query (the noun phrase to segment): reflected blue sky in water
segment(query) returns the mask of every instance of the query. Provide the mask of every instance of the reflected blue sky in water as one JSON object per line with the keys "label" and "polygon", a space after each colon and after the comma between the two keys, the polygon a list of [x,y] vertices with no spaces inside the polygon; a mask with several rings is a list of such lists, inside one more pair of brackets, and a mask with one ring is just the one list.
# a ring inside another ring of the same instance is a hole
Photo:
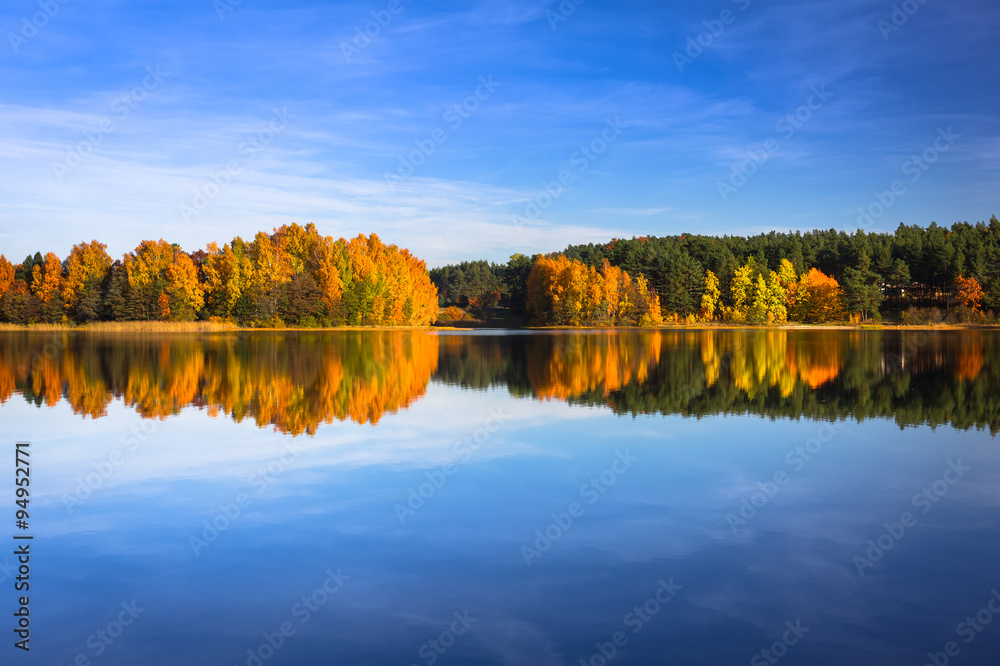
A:
{"label": "reflected blue sky in water", "polygon": [[[116,468],[108,483],[68,513],[64,499],[119,443],[124,432],[143,423],[135,412],[113,402],[107,419],[81,420],[64,404],[38,409],[15,399],[0,408],[7,438],[33,440],[35,553],[33,573],[34,648],[27,663],[70,663],[78,652],[94,657],[86,639],[117,616],[121,602],[135,599],[145,612],[94,664],[246,664],[246,651],[288,619],[297,631],[267,664],[424,664],[419,648],[448,628],[454,612],[467,610],[477,621],[437,663],[445,664],[578,664],[616,631],[628,631],[629,641],[616,663],[744,663],[779,637],[786,621],[800,619],[811,631],[786,656],[787,663],[918,663],[928,650],[940,650],[965,615],[982,607],[1000,581],[995,565],[998,492],[995,441],[985,432],[919,427],[902,431],[888,420],[850,422],[736,535],[724,518],[778,470],[790,470],[785,454],[818,433],[821,422],[735,417],[618,417],[606,410],[511,398],[506,391],[466,391],[431,383],[424,398],[375,427],[344,422],[322,427],[313,438],[294,438],[188,409],[166,420]],[[851,558],[911,506],[913,493],[941,478],[950,461],[960,457],[971,470],[876,567],[860,578]],[[574,500],[583,504],[584,515],[529,568],[520,550]],[[622,623],[625,614],[652,596],[659,579],[672,577],[684,590],[636,635]],[[393,509],[432,470],[450,460],[458,469],[402,526]],[[196,557],[189,540],[243,491],[254,501]],[[300,624],[290,609],[338,569],[351,578],[306,624]],[[580,486],[603,471],[626,449],[639,460],[594,504],[581,497]],[[484,423],[491,411],[510,415],[502,427],[465,463],[452,447]],[[293,441],[304,448],[261,493],[246,480]],[[963,663],[980,663],[1000,642],[1000,630],[989,627],[963,653]]]}

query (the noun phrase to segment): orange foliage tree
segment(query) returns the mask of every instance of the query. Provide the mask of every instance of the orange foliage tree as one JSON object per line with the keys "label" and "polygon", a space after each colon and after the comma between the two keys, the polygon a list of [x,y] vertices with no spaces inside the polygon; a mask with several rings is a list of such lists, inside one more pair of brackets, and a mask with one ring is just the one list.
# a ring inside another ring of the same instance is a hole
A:
{"label": "orange foliage tree", "polygon": [[377,235],[360,235],[350,241],[321,235],[314,225],[291,224],[275,229],[273,234],[258,233],[250,244],[237,237],[221,250],[214,244],[209,246],[202,268],[209,314],[223,318],[231,318],[257,325],[279,325],[292,324],[302,326],[349,324],[356,325],[430,325],[437,317],[437,291],[430,279],[424,262],[394,245],[385,245]]}
{"label": "orange foliage tree", "polygon": [[[96,241],[75,245],[66,262],[66,276],[59,258],[51,252],[31,267],[22,290],[10,297],[0,313],[4,320],[18,323],[42,320],[55,321],[68,315],[76,321],[92,321],[106,312],[118,319],[189,321],[198,318],[218,318],[256,326],[329,326],[342,324],[387,326],[430,325],[438,316],[438,297],[425,263],[406,250],[384,242],[376,235],[360,235],[349,241],[321,235],[315,226],[293,224],[257,234],[249,243],[238,237],[221,248],[215,242],[191,255],[162,239],[144,241],[118,263],[110,260],[105,245]],[[0,255],[0,298],[15,289],[19,269]]]}
{"label": "orange foliage tree", "polygon": [[49,303],[55,296],[59,295],[62,282],[62,266],[58,256],[50,252],[45,255],[44,264],[33,266],[31,290],[44,303]]}
{"label": "orange foliage tree", "polygon": [[5,256],[0,255],[0,299],[9,289],[14,280],[15,272],[13,265],[7,260]]}
{"label": "orange foliage tree", "polygon": [[534,320],[542,325],[562,325],[575,326],[589,324],[633,325],[648,326],[663,323],[658,296],[651,291],[644,276],[640,275],[633,281],[627,272],[612,266],[605,260],[599,272],[577,260],[570,260],[564,254],[553,257],[538,256],[527,279],[527,307]]}
{"label": "orange foliage tree", "polygon": [[[161,239],[157,241],[143,241],[134,252],[125,255],[123,262],[129,284],[139,309],[137,313],[142,319],[170,319],[180,321],[189,321],[194,319],[204,305],[204,295],[197,270],[190,256],[177,247]],[[160,295],[165,294],[168,299],[168,307],[164,308]]]}
{"label": "orange foliage tree", "polygon": [[964,278],[960,275],[956,279],[955,286],[957,291],[956,297],[963,305],[974,310],[979,310],[981,306],[983,298],[983,290],[978,280],[974,277]]}
{"label": "orange foliage tree", "polygon": [[806,274],[802,275],[796,286],[794,300],[790,299],[793,304],[792,320],[814,323],[821,323],[839,320],[843,315],[842,299],[843,294],[838,282],[832,277],[826,275],[817,269],[812,267]]}

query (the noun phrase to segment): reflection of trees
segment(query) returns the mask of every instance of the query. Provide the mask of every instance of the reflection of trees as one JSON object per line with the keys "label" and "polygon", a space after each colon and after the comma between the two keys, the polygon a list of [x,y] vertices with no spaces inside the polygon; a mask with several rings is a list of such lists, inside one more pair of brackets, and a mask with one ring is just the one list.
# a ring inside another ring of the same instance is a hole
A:
{"label": "reflection of trees", "polygon": [[292,434],[314,433],[319,424],[348,419],[360,423],[377,423],[384,414],[406,408],[425,392],[429,378],[468,389],[505,388],[514,396],[608,407],[618,414],[658,413],[687,415],[744,414],[798,418],[893,418],[900,426],[920,424],[1000,428],[1000,335],[980,331],[927,333],[759,330],[747,331],[677,331],[560,332],[522,335],[433,335],[396,331],[376,332],[122,337],[64,334],[53,336],[12,333],[0,336],[0,402],[17,392],[36,405],[53,405],[65,399],[78,414],[99,418],[116,397],[147,418],[165,418],[190,405],[240,421],[247,419]]}
{"label": "reflection of trees", "polygon": [[1000,336],[981,332],[902,333],[892,332],[755,330],[747,331],[712,331],[597,332],[523,336],[459,336],[442,345],[442,359],[436,379],[474,389],[506,384],[513,394],[566,400],[573,403],[608,406],[619,414],[655,413],[706,416],[714,414],[757,414],[771,417],[846,418],[893,418],[900,426],[922,424],[951,424],[958,428],[988,427],[995,433],[1000,423],[1000,402],[990,398],[1000,385]]}
{"label": "reflection of trees", "polygon": [[588,335],[572,333],[541,338],[542,344],[529,345],[526,365],[529,383],[535,395],[541,398],[567,399],[595,391],[606,397],[613,391],[633,382],[641,384],[647,380],[650,370],[659,361],[661,333],[656,331],[648,335],[607,333]]}
{"label": "reflection of trees", "polygon": [[238,422],[250,417],[259,425],[274,425],[277,430],[293,434],[314,433],[319,424],[348,419],[360,423],[377,423],[383,414],[407,407],[424,393],[438,362],[438,341],[433,335],[389,331],[339,334],[220,336],[201,337],[183,336],[131,338],[68,335],[45,351],[46,337],[18,334],[0,338],[0,400],[5,400],[17,391],[36,404],[53,405],[65,398],[77,414],[101,417],[114,396],[147,418],[165,418],[190,405],[206,408],[212,416],[221,412]]}

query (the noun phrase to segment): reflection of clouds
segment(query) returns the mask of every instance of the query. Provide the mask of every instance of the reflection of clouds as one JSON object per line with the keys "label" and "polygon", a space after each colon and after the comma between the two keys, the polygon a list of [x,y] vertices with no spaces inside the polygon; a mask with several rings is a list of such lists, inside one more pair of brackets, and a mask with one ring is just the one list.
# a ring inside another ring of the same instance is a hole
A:
{"label": "reflection of clouds", "polygon": [[484,618],[477,629],[475,637],[487,652],[495,654],[499,663],[505,666],[560,666],[565,663],[558,645],[548,635],[543,626],[511,617],[502,618]]}
{"label": "reflection of clouds", "polygon": [[[332,471],[345,474],[356,468],[386,466],[394,470],[430,469],[449,462],[458,465],[483,463],[499,457],[566,456],[566,452],[541,446],[522,434],[535,426],[555,420],[572,422],[608,415],[599,410],[512,400],[504,391],[475,394],[432,385],[425,399],[410,409],[382,422],[378,428],[346,422],[321,427],[314,437],[299,437],[263,431],[249,423],[237,424],[223,418],[208,419],[192,407],[155,425],[133,451],[121,439],[146,423],[132,410],[116,402],[109,405],[109,419],[76,421],[65,402],[44,410],[51,421],[64,427],[63,433],[94,433],[90,436],[60,437],[46,443],[46,484],[35,492],[34,500],[60,503],[79,486],[79,480],[95,473],[94,464],[103,464],[117,450],[124,460],[91,496],[114,492],[143,495],[180,481],[217,482],[239,488],[251,474],[278,459],[284,447],[295,447],[302,451],[284,465],[280,480],[267,489],[268,496],[300,491],[281,480],[297,472],[301,481],[327,476]],[[465,462],[465,456],[454,448],[467,437],[473,436],[498,409],[505,417],[503,425]],[[4,407],[6,423],[19,420],[26,424],[37,415],[37,410],[18,400]]]}
{"label": "reflection of clouds", "polygon": [[[411,660],[420,644],[439,633],[451,612],[467,608],[480,622],[448,655],[458,663],[469,655],[504,664],[570,664],[621,627],[622,616],[649,595],[659,577],[672,576],[685,587],[677,603],[629,645],[631,663],[658,663],[668,655],[681,664],[737,663],[721,656],[720,635],[750,655],[774,641],[784,621],[800,618],[813,629],[794,654],[803,662],[893,663],[922,645],[912,626],[938,622],[944,640],[968,604],[979,604],[991,585],[984,563],[995,550],[998,466],[986,434],[914,427],[902,439],[891,421],[850,422],[737,536],[724,521],[743,495],[782,468],[788,449],[816,433],[817,422],[734,417],[696,420],[645,416],[624,420],[605,410],[510,398],[505,390],[466,392],[432,383],[421,402],[372,428],[347,422],[320,427],[316,436],[296,438],[188,411],[159,423],[159,429],[117,469],[109,484],[70,518],[59,499],[95,461],[104,459],[139,416],[118,403],[110,405],[110,418],[82,421],[64,404],[39,410],[17,400],[0,408],[13,437],[36,440],[39,508],[48,513],[41,522],[53,553],[72,558],[74,575],[99,578],[106,566],[127,564],[112,584],[149,591],[174,627],[197,618],[215,643],[223,626],[237,654],[300,596],[315,588],[317,575],[331,565],[353,576],[338,600],[301,631],[299,645],[363,654],[350,663],[364,663],[376,646],[390,645]],[[192,561],[186,538],[245,486],[247,476],[291,441],[306,448],[290,468],[200,560]],[[864,579],[859,577],[850,559],[890,521],[909,509],[913,493],[941,477],[949,458],[959,458],[974,468]],[[517,550],[549,516],[579,498],[579,485],[608,466],[616,449],[628,448],[640,459],[529,571]],[[390,507],[424,471],[454,458],[453,445],[500,406],[511,418],[404,529],[395,520]],[[208,599],[195,616],[184,615],[192,588]],[[151,582],[160,571],[170,571],[170,583]]]}

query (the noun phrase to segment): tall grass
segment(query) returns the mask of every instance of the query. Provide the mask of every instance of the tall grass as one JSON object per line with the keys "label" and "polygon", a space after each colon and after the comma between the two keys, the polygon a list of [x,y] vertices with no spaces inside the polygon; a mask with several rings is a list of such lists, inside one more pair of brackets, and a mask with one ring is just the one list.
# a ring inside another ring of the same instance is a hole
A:
{"label": "tall grass", "polygon": [[36,331],[45,331],[66,330],[73,327],[67,325],[59,324],[38,324],[26,325],[7,323],[0,323],[0,330],[21,331],[27,330]]}
{"label": "tall grass", "polygon": [[92,332],[149,333],[196,332],[214,332],[238,330],[237,325],[230,323],[201,321],[195,322],[130,321],[123,322],[95,322],[77,326],[66,324],[39,324],[23,325],[0,323],[0,330],[35,331],[45,331],[74,330]]}

